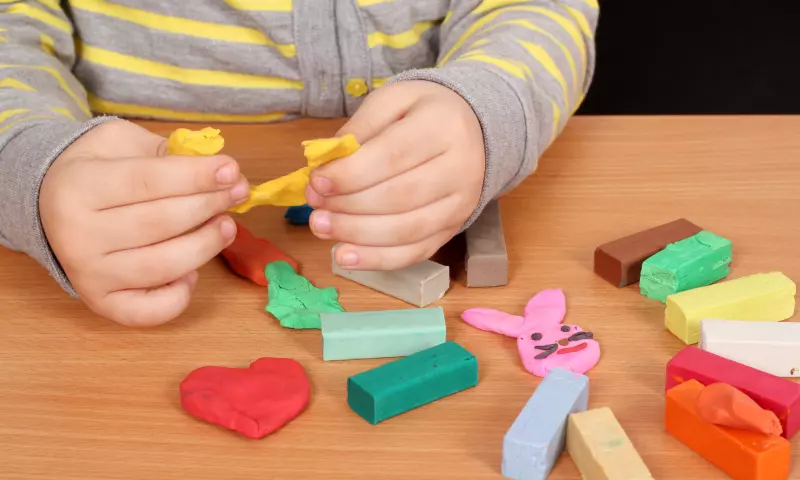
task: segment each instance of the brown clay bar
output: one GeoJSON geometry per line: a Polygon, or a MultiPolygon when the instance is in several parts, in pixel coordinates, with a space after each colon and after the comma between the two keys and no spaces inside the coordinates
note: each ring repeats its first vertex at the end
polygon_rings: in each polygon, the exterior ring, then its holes
{"type": "Polygon", "coordinates": [[[595,250],[594,261],[594,269],[595,273],[609,282],[619,287],[623,287],[638,282],[643,262],[649,257],[662,250],[668,245],[699,233],[703,229],[685,219],[681,219],[630,235],[602,245],[595,250]]]}

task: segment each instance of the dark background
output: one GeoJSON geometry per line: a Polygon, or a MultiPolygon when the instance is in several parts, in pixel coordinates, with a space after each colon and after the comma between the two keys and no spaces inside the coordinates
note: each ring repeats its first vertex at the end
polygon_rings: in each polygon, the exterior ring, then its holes
{"type": "Polygon", "coordinates": [[[800,0],[600,0],[600,18],[596,39],[598,51],[596,72],[591,89],[578,113],[584,114],[800,114],[800,0]]]}

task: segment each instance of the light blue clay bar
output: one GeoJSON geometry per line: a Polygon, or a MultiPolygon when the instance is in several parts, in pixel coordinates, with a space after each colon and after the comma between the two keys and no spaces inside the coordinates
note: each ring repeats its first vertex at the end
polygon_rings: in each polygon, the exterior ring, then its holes
{"type": "Polygon", "coordinates": [[[567,422],[569,414],[587,410],[589,384],[587,376],[554,368],[541,382],[505,436],[503,444],[502,475],[507,478],[515,480],[545,480],[565,448],[567,422]]]}
{"type": "Polygon", "coordinates": [[[445,316],[441,307],[428,308],[364,312],[325,313],[320,315],[323,340],[323,361],[375,358],[398,357],[410,355],[445,342],[446,336],[445,316]]]}

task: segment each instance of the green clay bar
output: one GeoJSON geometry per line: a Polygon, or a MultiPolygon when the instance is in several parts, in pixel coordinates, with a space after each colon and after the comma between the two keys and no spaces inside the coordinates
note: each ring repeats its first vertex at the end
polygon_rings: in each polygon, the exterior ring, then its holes
{"type": "Polygon", "coordinates": [[[642,295],[665,302],[667,296],[680,292],[709,285],[728,276],[732,253],[731,241],[704,230],[689,238],[667,245],[666,248],[647,259],[642,266],[640,281],[640,290],[642,295]]]}
{"type": "Polygon", "coordinates": [[[478,365],[475,356],[459,345],[451,341],[436,346],[388,363],[376,368],[348,378],[348,403],[355,412],[373,425],[390,418],[477,385],[478,381],[478,365]]]}

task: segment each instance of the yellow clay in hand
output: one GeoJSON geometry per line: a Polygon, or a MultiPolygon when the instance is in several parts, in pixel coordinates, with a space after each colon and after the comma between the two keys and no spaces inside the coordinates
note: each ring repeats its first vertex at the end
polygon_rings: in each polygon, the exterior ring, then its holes
{"type": "Polygon", "coordinates": [[[224,146],[224,139],[220,134],[220,130],[207,127],[199,131],[193,131],[188,129],[182,128],[176,130],[169,136],[168,143],[168,154],[173,155],[196,156],[205,156],[214,155],[220,152],[224,146]]]}
{"type": "Polygon", "coordinates": [[[311,170],[331,161],[348,156],[357,151],[360,147],[354,135],[350,134],[341,137],[324,139],[309,140],[302,143],[308,165],[287,175],[251,188],[250,196],[247,201],[229,210],[238,213],[244,213],[256,206],[270,205],[277,206],[299,206],[306,203],[305,192],[308,184],[311,170]]]}

